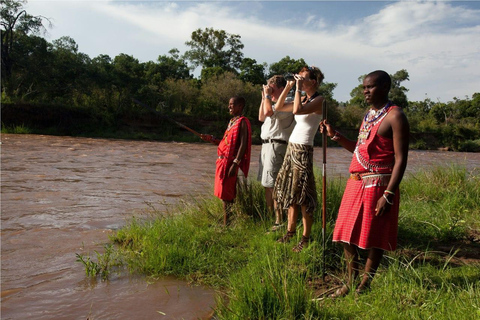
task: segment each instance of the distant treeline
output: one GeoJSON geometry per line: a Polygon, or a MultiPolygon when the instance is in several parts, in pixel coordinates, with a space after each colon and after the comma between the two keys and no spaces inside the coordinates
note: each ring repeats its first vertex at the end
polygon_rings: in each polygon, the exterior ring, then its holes
{"type": "MultiPolygon", "coordinates": [[[[23,1],[6,0],[1,3],[2,72],[1,76],[2,110],[2,132],[13,132],[20,126],[33,133],[44,133],[129,138],[174,139],[196,141],[194,137],[152,112],[134,103],[134,98],[156,109],[159,113],[173,117],[198,131],[221,135],[229,116],[226,107],[230,96],[243,95],[247,102],[246,115],[253,121],[255,142],[259,139],[258,107],[261,99],[261,87],[271,75],[297,71],[307,64],[302,58],[297,60],[288,56],[270,65],[243,56],[241,36],[210,28],[195,30],[186,45],[191,48],[182,55],[175,47],[166,55],[159,55],[157,61],[142,62],[130,55],[120,54],[113,58],[103,54],[92,58],[78,51],[78,46],[72,38],[65,37],[49,42],[39,35],[47,19],[40,16],[32,16],[23,10],[23,1]],[[193,70],[201,67],[200,78],[193,77],[193,70]]],[[[472,98],[458,99],[445,103],[428,99],[416,102],[408,101],[406,94],[408,89],[400,84],[409,79],[408,71],[403,69],[392,75],[391,99],[405,110],[410,122],[412,135],[411,148],[431,149],[444,148],[460,151],[480,151],[480,93],[473,93],[472,98]]],[[[361,83],[365,75],[360,75],[358,86],[352,89],[350,101],[339,102],[332,98],[336,83],[324,82],[318,90],[328,100],[328,114],[330,122],[353,137],[368,106],[364,102],[361,83]]]]}

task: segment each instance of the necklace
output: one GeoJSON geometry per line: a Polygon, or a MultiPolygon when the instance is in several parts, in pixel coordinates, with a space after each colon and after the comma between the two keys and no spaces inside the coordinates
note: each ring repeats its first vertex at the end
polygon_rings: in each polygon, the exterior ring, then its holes
{"type": "Polygon", "coordinates": [[[383,108],[382,108],[376,111],[373,108],[369,110],[366,114],[363,121],[358,137],[358,144],[362,144],[368,139],[371,129],[379,122],[380,122],[387,113],[392,103],[388,102],[387,103],[383,108]]]}
{"type": "Polygon", "coordinates": [[[228,125],[227,130],[231,130],[230,129],[241,116],[236,116],[234,117],[230,120],[228,125]]]}

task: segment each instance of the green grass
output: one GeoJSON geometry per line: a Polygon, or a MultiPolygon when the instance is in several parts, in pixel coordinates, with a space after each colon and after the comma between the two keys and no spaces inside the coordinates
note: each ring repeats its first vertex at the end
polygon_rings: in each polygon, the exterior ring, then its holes
{"type": "Polygon", "coordinates": [[[1,133],[20,134],[28,134],[33,133],[31,129],[24,125],[10,126],[5,126],[2,122],[1,133]]]}
{"type": "MultiPolygon", "coordinates": [[[[266,215],[263,188],[256,182],[250,182],[243,190],[235,206],[235,219],[229,228],[222,227],[222,206],[218,199],[211,198],[194,200],[167,213],[153,211],[149,219],[134,219],[111,238],[116,245],[116,255],[130,271],[157,277],[172,275],[195,284],[208,285],[218,290],[216,314],[217,319],[469,319],[480,318],[480,260],[464,260],[471,254],[480,252],[479,235],[480,197],[478,173],[468,173],[460,167],[441,167],[406,177],[401,186],[402,196],[399,226],[399,247],[397,251],[387,253],[372,284],[372,290],[361,296],[350,294],[343,299],[312,301],[326,288],[338,286],[343,278],[344,266],[340,247],[331,243],[331,235],[346,179],[333,179],[328,182],[327,247],[323,249],[320,207],[316,212],[312,235],[313,243],[300,254],[293,253],[291,249],[295,243],[280,244],[275,241],[282,233],[267,233],[273,218],[266,215]],[[327,282],[323,282],[322,260],[325,249],[327,282]]],[[[321,176],[317,172],[319,204],[321,204],[321,176]]]]}

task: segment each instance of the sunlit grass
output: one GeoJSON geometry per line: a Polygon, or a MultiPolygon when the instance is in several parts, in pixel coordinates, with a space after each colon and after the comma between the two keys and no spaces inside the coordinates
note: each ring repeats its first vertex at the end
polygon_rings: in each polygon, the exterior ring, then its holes
{"type": "MultiPolygon", "coordinates": [[[[346,181],[342,179],[328,180],[326,248],[322,244],[321,206],[316,210],[311,245],[298,255],[291,250],[301,233],[289,244],[280,244],[275,241],[284,231],[276,233],[267,232],[274,218],[266,214],[263,188],[255,181],[249,182],[242,190],[235,207],[235,217],[231,226],[227,228],[222,227],[222,205],[218,199],[210,197],[185,203],[166,213],[153,210],[149,219],[134,219],[111,238],[129,271],[156,277],[172,275],[195,284],[208,285],[218,290],[216,318],[221,319],[473,319],[480,316],[480,265],[477,260],[460,259],[462,244],[473,250],[480,250],[478,240],[469,240],[474,235],[480,235],[479,219],[480,205],[479,176],[458,167],[441,167],[406,177],[401,187],[402,195],[400,214],[399,247],[397,251],[387,253],[372,284],[372,290],[358,297],[353,293],[342,299],[313,301],[319,294],[315,284],[322,283],[333,288],[343,277],[344,265],[340,247],[331,243],[331,235],[346,181]],[[328,272],[327,283],[323,282],[323,272],[328,272]],[[326,271],[322,268],[325,255],[326,271]]],[[[317,174],[317,189],[321,205],[321,176],[317,174]]]]}

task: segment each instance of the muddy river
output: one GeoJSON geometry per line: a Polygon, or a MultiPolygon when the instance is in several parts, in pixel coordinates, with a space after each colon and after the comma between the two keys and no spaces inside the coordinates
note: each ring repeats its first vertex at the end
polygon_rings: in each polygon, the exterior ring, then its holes
{"type": "MultiPolygon", "coordinates": [[[[209,319],[215,304],[215,292],[207,287],[191,286],[184,282],[168,278],[155,281],[132,275],[114,275],[107,281],[96,281],[86,277],[83,265],[76,261],[75,253],[94,255],[94,250],[101,250],[111,234],[134,216],[141,216],[150,205],[162,211],[182,200],[207,196],[212,192],[216,146],[205,143],[171,143],[28,135],[1,134],[1,319],[209,319]]],[[[470,170],[479,170],[480,153],[467,153],[410,151],[407,175],[433,165],[455,163],[466,166],[470,170]]],[[[341,148],[330,148],[328,152],[327,175],[347,175],[351,154],[341,148]]],[[[253,146],[251,176],[256,178],[260,146],[253,146]]],[[[315,148],[315,163],[320,166],[322,153],[320,148],[315,148]]]]}

